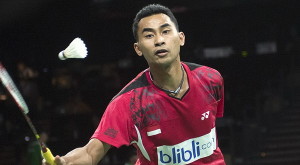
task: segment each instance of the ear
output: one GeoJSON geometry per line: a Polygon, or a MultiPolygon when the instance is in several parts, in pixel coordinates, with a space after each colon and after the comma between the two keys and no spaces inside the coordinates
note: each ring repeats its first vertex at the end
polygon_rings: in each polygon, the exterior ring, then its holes
{"type": "Polygon", "coordinates": [[[134,42],[134,49],[138,56],[142,56],[143,55],[139,48],[139,45],[137,41],[135,44],[134,42]]]}
{"type": "Polygon", "coordinates": [[[180,44],[182,46],[184,46],[185,42],[185,36],[183,32],[179,32],[180,44]]]}

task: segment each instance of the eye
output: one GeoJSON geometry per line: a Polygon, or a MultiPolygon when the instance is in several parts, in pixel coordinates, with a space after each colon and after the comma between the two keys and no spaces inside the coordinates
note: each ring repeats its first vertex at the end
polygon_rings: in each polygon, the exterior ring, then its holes
{"type": "Polygon", "coordinates": [[[145,34],[145,38],[149,39],[153,37],[155,35],[151,34],[147,34],[146,36],[145,34]]]}
{"type": "Polygon", "coordinates": [[[161,33],[165,34],[169,34],[170,32],[170,30],[165,30],[161,33]]]}

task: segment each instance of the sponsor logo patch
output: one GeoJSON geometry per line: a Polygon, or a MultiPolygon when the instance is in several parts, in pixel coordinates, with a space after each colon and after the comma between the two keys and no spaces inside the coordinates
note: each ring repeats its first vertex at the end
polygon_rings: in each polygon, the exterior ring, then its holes
{"type": "Polygon", "coordinates": [[[210,133],[207,134],[199,137],[193,138],[172,146],[169,146],[165,145],[157,147],[158,163],[160,165],[183,165],[191,163],[199,159],[212,155],[214,151],[216,148],[216,139],[215,128],[213,128],[210,133]]]}

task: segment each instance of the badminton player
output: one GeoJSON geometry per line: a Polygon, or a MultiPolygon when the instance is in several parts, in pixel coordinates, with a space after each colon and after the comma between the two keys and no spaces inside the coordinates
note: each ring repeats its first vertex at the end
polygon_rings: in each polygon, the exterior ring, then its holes
{"type": "Polygon", "coordinates": [[[137,150],[137,165],[155,165],[159,164],[172,165],[182,165],[186,164],[199,165],[226,165],[217,141],[215,123],[216,119],[223,116],[224,93],[223,80],[219,72],[209,67],[187,62],[180,61],[180,49],[185,43],[185,37],[184,33],[179,31],[177,20],[172,13],[167,7],[156,4],[146,6],[138,12],[133,23],[133,33],[136,40],[134,44],[134,48],[138,56],[143,56],[150,67],[139,74],[114,97],[109,104],[97,128],[89,141],[85,146],[75,149],[64,156],[56,156],[55,161],[58,165],[73,164],[84,164],[89,165],[98,163],[111,147],[117,147],[133,145],[137,150]]]}

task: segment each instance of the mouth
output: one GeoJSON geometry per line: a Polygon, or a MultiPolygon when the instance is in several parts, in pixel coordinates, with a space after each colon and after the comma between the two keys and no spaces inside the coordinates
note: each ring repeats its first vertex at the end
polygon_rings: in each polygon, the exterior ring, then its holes
{"type": "Polygon", "coordinates": [[[165,49],[162,49],[155,51],[155,55],[159,56],[163,56],[167,54],[169,52],[165,49]]]}

